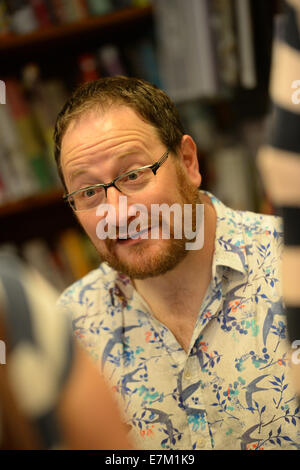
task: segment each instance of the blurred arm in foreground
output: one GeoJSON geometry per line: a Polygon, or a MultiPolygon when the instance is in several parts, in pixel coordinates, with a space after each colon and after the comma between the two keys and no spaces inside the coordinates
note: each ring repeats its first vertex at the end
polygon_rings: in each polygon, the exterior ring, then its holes
{"type": "Polygon", "coordinates": [[[0,449],[44,449],[55,448],[78,449],[133,449],[126,436],[125,427],[121,422],[121,417],[106,385],[93,362],[73,338],[70,324],[66,316],[55,311],[56,292],[36,273],[26,268],[14,257],[0,253],[0,333],[1,345],[5,344],[5,357],[0,357],[0,449]]]}

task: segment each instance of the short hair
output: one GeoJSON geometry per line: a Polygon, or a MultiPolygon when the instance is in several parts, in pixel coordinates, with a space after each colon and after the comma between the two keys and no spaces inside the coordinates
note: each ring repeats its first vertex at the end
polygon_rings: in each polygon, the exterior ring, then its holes
{"type": "Polygon", "coordinates": [[[156,129],[161,140],[171,152],[176,153],[185,132],[177,109],[167,94],[156,86],[142,79],[122,76],[116,76],[112,77],[106,77],[83,84],[77,88],[67,101],[58,115],[55,125],[54,134],[54,148],[55,158],[59,174],[62,181],[65,187],[64,178],[62,172],[60,159],[62,139],[70,123],[88,112],[98,108],[104,111],[112,105],[125,105],[131,108],[143,119],[150,124],[156,129]]]}

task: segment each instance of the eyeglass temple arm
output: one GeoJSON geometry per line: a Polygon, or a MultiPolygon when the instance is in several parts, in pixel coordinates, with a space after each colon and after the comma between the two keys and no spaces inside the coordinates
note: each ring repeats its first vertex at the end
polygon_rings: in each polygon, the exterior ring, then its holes
{"type": "Polygon", "coordinates": [[[161,158],[152,168],[153,173],[156,174],[156,173],[159,168],[166,160],[168,158],[169,150],[166,151],[166,152],[161,158]]]}

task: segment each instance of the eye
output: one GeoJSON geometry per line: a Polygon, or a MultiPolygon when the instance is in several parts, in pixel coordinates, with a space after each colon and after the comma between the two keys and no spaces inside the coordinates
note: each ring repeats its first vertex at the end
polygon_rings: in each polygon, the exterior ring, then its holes
{"type": "Polygon", "coordinates": [[[85,191],[84,191],[81,193],[82,197],[90,198],[94,196],[96,194],[96,190],[94,189],[89,189],[85,191]]]}
{"type": "Polygon", "coordinates": [[[139,177],[139,173],[137,172],[133,173],[130,173],[127,178],[128,178],[129,181],[133,181],[137,179],[139,177]]]}

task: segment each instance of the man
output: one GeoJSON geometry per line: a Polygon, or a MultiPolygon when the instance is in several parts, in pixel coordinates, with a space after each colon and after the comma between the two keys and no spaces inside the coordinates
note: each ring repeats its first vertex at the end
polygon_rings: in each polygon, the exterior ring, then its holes
{"type": "MultiPolygon", "coordinates": [[[[126,423],[131,426],[130,435],[139,449],[294,449],[299,447],[297,402],[289,378],[285,324],[280,289],[279,259],[282,242],[281,224],[278,218],[231,210],[210,194],[197,190],[202,181],[198,166],[196,145],[191,137],[185,134],[174,106],[164,92],[141,80],[121,77],[103,79],[84,85],[75,92],[58,116],[55,132],[56,158],[71,207],[105,263],[67,289],[59,301],[73,312],[73,325],[76,334],[107,376],[125,413],[126,423]],[[199,204],[204,204],[204,243],[202,249],[187,249],[186,236],[176,237],[176,216],[170,222],[170,239],[163,236],[163,218],[159,219],[159,238],[144,238],[143,234],[152,235],[153,225],[151,216],[138,235],[129,228],[136,217],[129,207],[142,205],[149,216],[154,204],[194,208],[193,228],[199,204]],[[106,214],[106,225],[115,228],[116,238],[103,238],[98,228],[106,214]],[[111,206],[117,216],[107,215],[111,206]],[[125,213],[122,197],[126,197],[127,207],[125,213]]],[[[181,211],[183,224],[189,219],[181,211]]]]}

